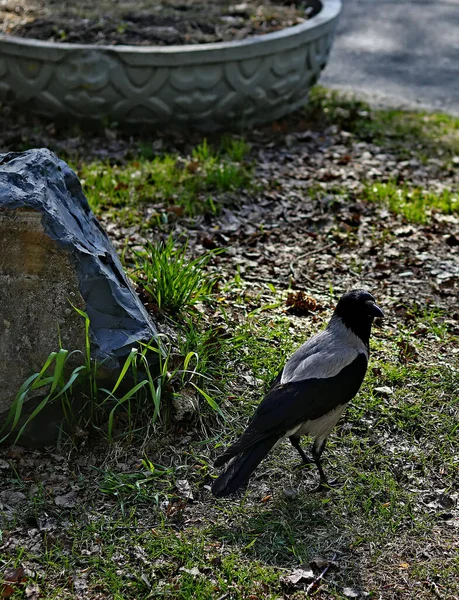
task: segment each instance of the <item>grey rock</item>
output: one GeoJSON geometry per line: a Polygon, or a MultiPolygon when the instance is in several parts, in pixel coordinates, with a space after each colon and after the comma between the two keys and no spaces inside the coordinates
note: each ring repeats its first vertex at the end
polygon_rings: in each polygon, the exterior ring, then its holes
{"type": "MultiPolygon", "coordinates": [[[[90,336],[92,357],[103,364],[105,375],[112,376],[116,373],[122,360],[139,341],[147,342],[156,337],[156,329],[132,287],[112,245],[90,208],[77,177],[67,164],[46,148],[0,155],[0,384],[0,418],[9,408],[21,384],[32,374],[40,369],[51,352],[63,348],[83,351],[85,347],[84,321],[71,305],[84,309],[90,319],[90,336]]],[[[43,431],[38,433],[37,443],[47,438],[54,417],[47,416],[43,431]]],[[[74,355],[74,360],[82,362],[82,355],[74,355]]]]}

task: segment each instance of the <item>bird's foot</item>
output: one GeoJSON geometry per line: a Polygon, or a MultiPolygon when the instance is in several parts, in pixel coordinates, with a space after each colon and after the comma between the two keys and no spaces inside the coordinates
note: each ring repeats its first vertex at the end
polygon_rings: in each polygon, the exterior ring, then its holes
{"type": "Polygon", "coordinates": [[[321,480],[318,486],[312,490],[311,489],[311,493],[317,493],[326,492],[330,490],[331,489],[336,489],[341,487],[342,483],[337,480],[328,481],[326,480],[321,480]]]}

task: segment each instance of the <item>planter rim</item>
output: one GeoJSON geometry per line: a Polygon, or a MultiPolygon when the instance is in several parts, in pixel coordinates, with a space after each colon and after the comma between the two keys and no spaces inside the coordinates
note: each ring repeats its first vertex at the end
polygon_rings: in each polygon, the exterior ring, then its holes
{"type": "Polygon", "coordinates": [[[315,28],[336,18],[341,10],[341,0],[322,0],[322,8],[318,14],[303,23],[263,35],[258,35],[235,41],[197,44],[162,46],[154,45],[143,46],[137,45],[113,45],[79,44],[54,42],[5,34],[0,34],[0,43],[7,43],[32,49],[60,49],[64,51],[73,50],[115,52],[121,54],[136,54],[141,55],[154,54],[168,56],[176,54],[191,53],[197,57],[201,54],[210,51],[216,52],[242,48],[255,45],[260,46],[285,39],[300,36],[307,31],[315,28]]]}

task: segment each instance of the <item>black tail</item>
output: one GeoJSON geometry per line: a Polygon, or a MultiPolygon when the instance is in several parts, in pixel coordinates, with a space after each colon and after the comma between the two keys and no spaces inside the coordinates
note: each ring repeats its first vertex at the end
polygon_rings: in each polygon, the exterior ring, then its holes
{"type": "Polygon", "coordinates": [[[217,497],[227,496],[237,491],[249,478],[258,465],[268,453],[277,441],[279,437],[275,437],[265,438],[242,453],[230,463],[226,470],[215,480],[212,486],[212,493],[217,497]]]}

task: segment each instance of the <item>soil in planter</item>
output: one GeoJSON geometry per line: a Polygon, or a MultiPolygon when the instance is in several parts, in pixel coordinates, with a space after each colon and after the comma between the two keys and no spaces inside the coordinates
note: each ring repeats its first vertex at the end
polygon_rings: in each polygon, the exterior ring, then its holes
{"type": "Polygon", "coordinates": [[[195,44],[239,40],[255,35],[264,34],[299,24],[319,11],[321,7],[321,0],[248,0],[244,2],[231,2],[225,0],[107,0],[3,0],[0,4],[0,32],[12,35],[56,42],[83,43],[117,45],[121,44],[136,45],[170,45],[195,44]]]}

